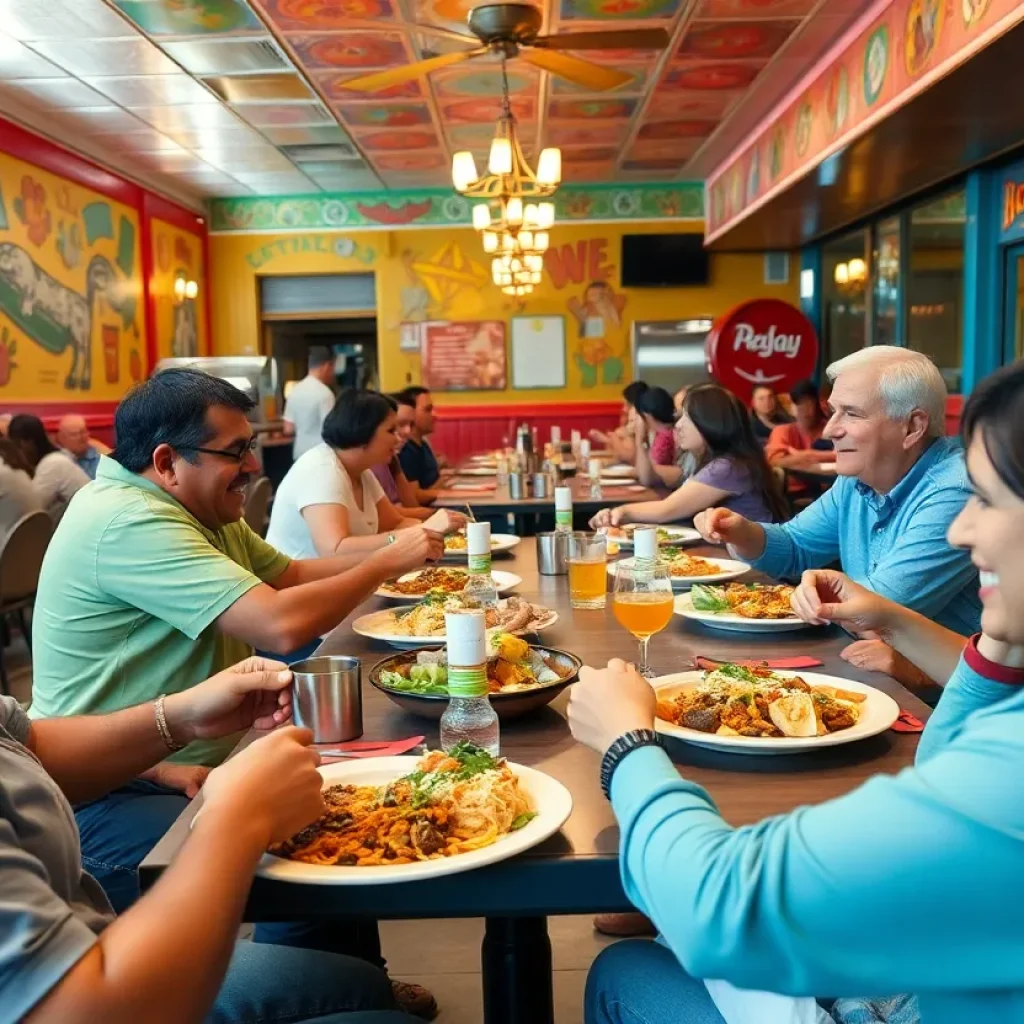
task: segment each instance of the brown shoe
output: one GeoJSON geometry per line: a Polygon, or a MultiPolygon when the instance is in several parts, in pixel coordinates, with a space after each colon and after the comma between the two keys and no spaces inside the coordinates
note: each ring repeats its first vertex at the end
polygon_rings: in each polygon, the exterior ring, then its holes
{"type": "Polygon", "coordinates": [[[592,924],[599,933],[616,937],[627,937],[650,936],[656,935],[656,929],[652,922],[644,915],[638,912],[627,912],[625,913],[609,913],[596,915],[592,924]]]}
{"type": "Polygon", "coordinates": [[[427,1021],[433,1020],[438,1012],[437,1002],[431,992],[421,985],[399,981],[392,979],[391,983],[394,995],[400,1009],[411,1015],[427,1021]]]}

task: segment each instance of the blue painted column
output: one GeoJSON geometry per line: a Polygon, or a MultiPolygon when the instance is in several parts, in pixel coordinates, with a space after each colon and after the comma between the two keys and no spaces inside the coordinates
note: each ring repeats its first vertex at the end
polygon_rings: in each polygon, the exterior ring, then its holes
{"type": "Polygon", "coordinates": [[[980,380],[997,368],[1002,360],[1002,322],[1003,284],[1002,251],[1000,245],[1001,199],[1001,174],[988,168],[969,172],[966,185],[966,222],[965,227],[963,329],[963,370],[962,393],[968,396],[980,380]]]}

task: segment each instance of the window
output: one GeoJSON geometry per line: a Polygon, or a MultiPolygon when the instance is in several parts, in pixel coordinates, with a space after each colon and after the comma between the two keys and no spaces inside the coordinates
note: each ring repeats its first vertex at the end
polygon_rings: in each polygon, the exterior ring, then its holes
{"type": "Polygon", "coordinates": [[[902,339],[898,337],[899,323],[898,313],[900,297],[900,219],[897,215],[880,222],[875,227],[875,244],[873,264],[873,321],[872,344],[889,345],[902,344],[902,339]]]}
{"type": "Polygon", "coordinates": [[[868,239],[866,231],[861,230],[824,243],[822,247],[822,311],[824,364],[828,364],[863,347],[866,342],[868,267],[866,259],[868,239]]]}
{"type": "Polygon", "coordinates": [[[951,393],[960,393],[963,359],[963,308],[965,209],[965,193],[960,190],[913,209],[910,216],[909,247],[909,269],[906,293],[907,347],[929,356],[939,368],[951,393]]]}

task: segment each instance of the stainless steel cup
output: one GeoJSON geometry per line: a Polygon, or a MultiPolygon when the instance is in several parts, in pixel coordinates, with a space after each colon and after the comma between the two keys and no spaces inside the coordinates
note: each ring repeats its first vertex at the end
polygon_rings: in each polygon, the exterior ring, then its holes
{"type": "Polygon", "coordinates": [[[550,576],[567,574],[567,544],[568,532],[539,532],[536,537],[538,570],[540,574],[550,576]]]}
{"type": "Polygon", "coordinates": [[[527,497],[527,478],[525,474],[521,472],[514,472],[509,474],[509,495],[512,500],[520,500],[527,497]]]}
{"type": "Polygon", "coordinates": [[[533,474],[532,479],[532,492],[534,498],[545,498],[549,496],[549,477],[547,473],[543,472],[538,472],[533,474]]]}
{"type": "Polygon", "coordinates": [[[345,656],[319,656],[300,661],[290,666],[293,676],[293,715],[296,725],[313,730],[314,743],[335,743],[356,739],[363,734],[362,711],[361,666],[359,659],[345,656]]]}

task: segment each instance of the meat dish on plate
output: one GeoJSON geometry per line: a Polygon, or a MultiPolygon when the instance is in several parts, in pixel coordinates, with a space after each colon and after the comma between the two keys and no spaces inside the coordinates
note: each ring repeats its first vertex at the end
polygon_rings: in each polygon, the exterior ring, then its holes
{"type": "Polygon", "coordinates": [[[776,738],[822,736],[850,728],[858,722],[865,694],[826,685],[809,686],[799,675],[783,675],[764,667],[750,668],[734,664],[725,664],[705,673],[702,681],[684,688],[670,701],[658,701],[656,717],[678,726],[716,735],[776,738]]]}
{"type": "Polygon", "coordinates": [[[431,751],[418,762],[414,772],[383,785],[334,785],[325,790],[326,814],[290,839],[271,848],[272,855],[316,865],[373,866],[410,864],[414,862],[449,857],[488,846],[529,823],[537,814],[508,763],[469,743],[460,743],[447,752],[431,751]]]}
{"type": "MultiPolygon", "coordinates": [[[[445,612],[479,606],[462,594],[450,594],[441,590],[428,592],[420,603],[412,606],[388,613],[391,617],[389,626],[397,636],[445,637],[445,612]]],[[[498,628],[507,633],[516,634],[530,632],[543,628],[558,617],[551,609],[536,605],[516,596],[498,600],[496,607],[484,609],[487,629],[498,628]]]]}
{"type": "Polygon", "coordinates": [[[731,583],[719,586],[695,584],[690,592],[693,609],[700,612],[719,613],[729,613],[752,619],[774,619],[795,618],[790,601],[795,588],[789,585],[775,585],[731,583]]]}
{"type": "Polygon", "coordinates": [[[464,588],[468,575],[466,569],[452,568],[430,567],[420,571],[411,578],[387,581],[380,589],[385,592],[406,596],[423,596],[433,589],[451,593],[461,592],[464,588]]]}
{"type": "Polygon", "coordinates": [[[705,577],[725,574],[728,570],[723,569],[715,563],[696,556],[689,555],[684,552],[678,552],[666,558],[670,576],[675,577],[705,577]]]}

